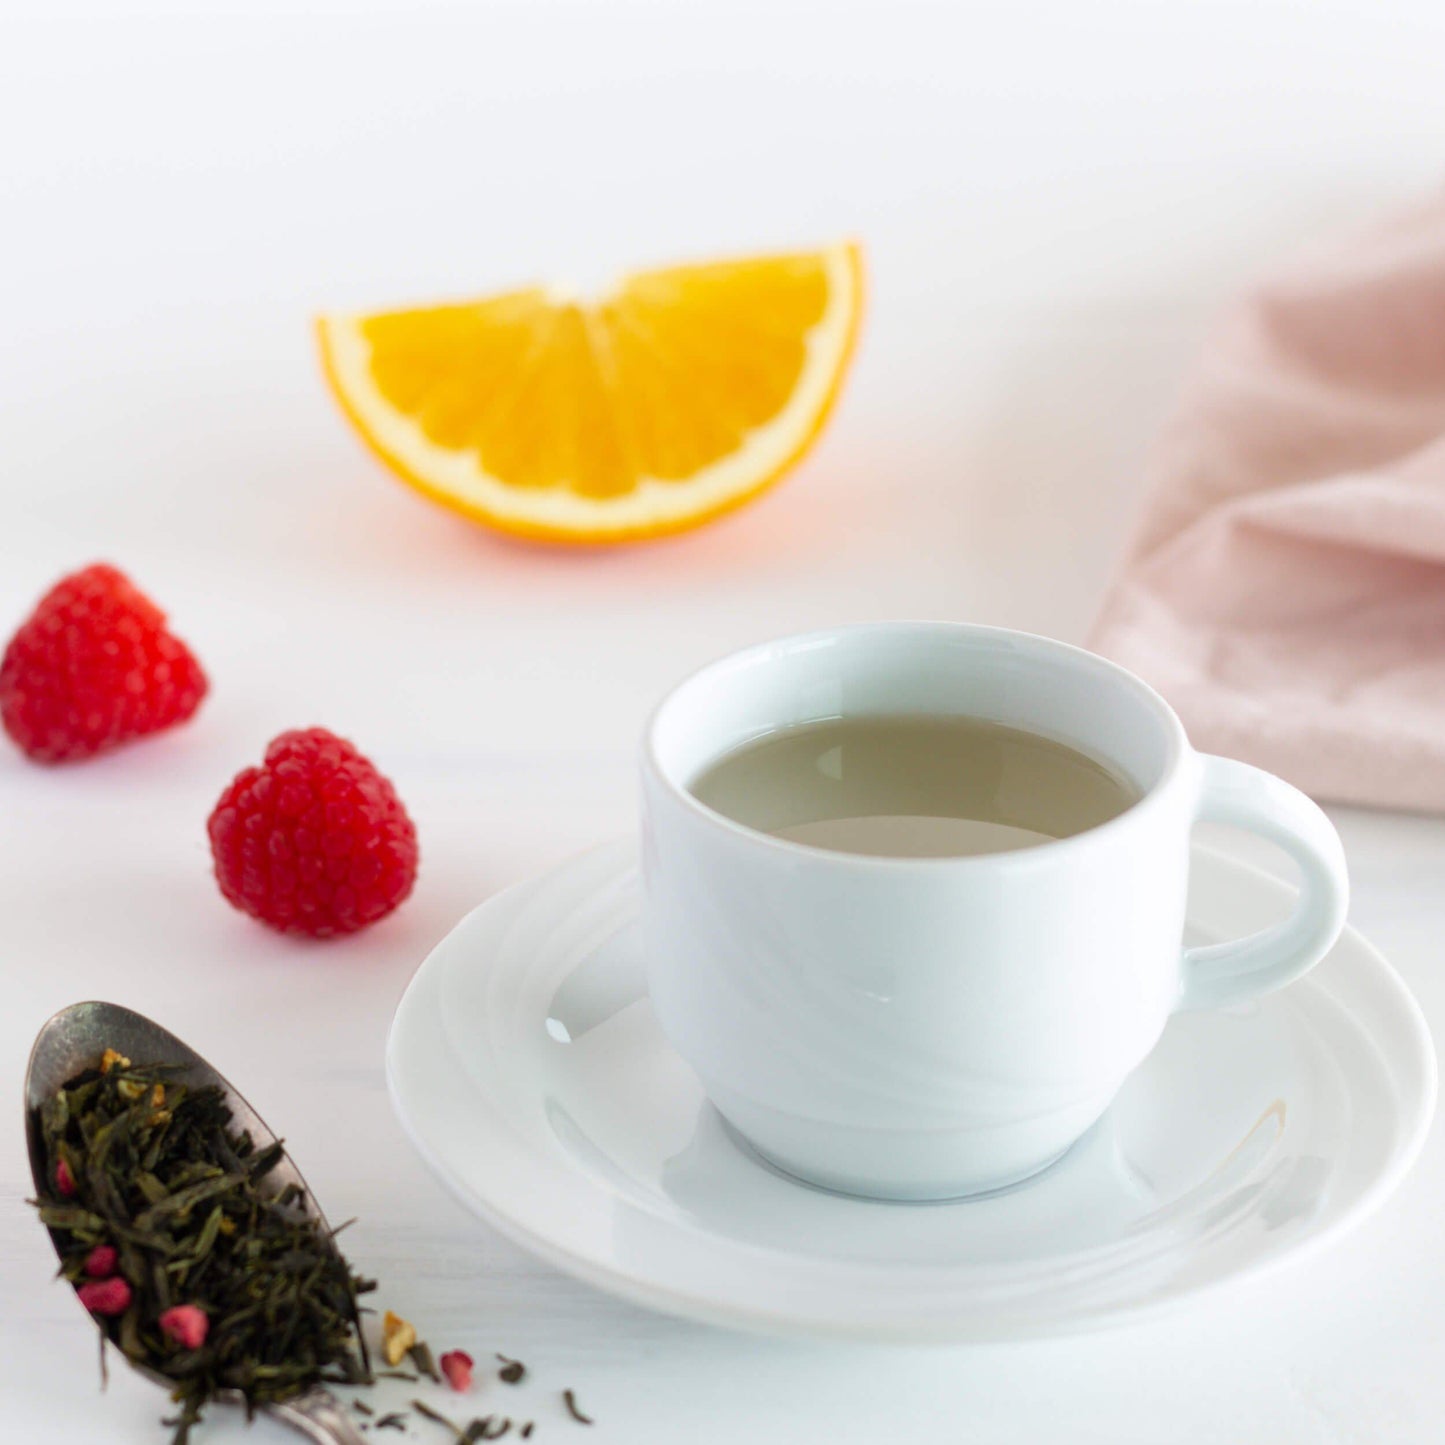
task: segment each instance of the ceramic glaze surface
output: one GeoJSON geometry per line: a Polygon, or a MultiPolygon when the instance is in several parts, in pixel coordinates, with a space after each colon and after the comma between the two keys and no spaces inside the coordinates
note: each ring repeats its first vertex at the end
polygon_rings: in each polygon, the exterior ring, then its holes
{"type": "Polygon", "coordinates": [[[649,725],[642,758],[644,931],[651,1000],[664,1031],[728,1121],[786,1172],[847,1193],[899,1199],[943,1199],[1009,1186],[1047,1166],[1090,1127],[1155,1043],[1174,1009],[1236,1002],[1280,986],[1315,964],[1343,926],[1348,882],[1335,829],[1305,795],[1253,767],[1192,752],[1169,706],[1133,675],[1080,649],[1013,631],[945,623],[884,623],[834,630],[757,646],[701,670],[664,700],[649,725]],[[960,858],[864,858],[805,847],[749,829],[703,806],[688,789],[706,761],[763,732],[833,717],[912,715],[980,718],[1057,740],[1106,763],[1144,793],[1133,806],[1099,827],[1022,851],[960,858]],[[1191,826],[1204,816],[1268,835],[1297,860],[1305,885],[1296,911],[1264,933],[1185,953],[1182,949],[1191,826]]]}
{"type": "MultiPolygon", "coordinates": [[[[599,849],[476,909],[424,962],[397,1012],[388,1047],[388,1079],[401,1120],[424,1158],[463,1203],[559,1267],[633,1300],[693,1318],[775,1333],[895,1340],[991,1339],[1091,1329],[1184,1301],[1201,1289],[1253,1276],[1318,1245],[1364,1217],[1401,1180],[1421,1145],[1435,1105],[1435,1058],[1416,1004],[1383,959],[1348,929],[1319,967],[1288,989],[1226,1010],[1178,1013],[1104,1116],[1066,1156],[1038,1178],[995,1196],[947,1203],[903,1204],[844,1197],[805,1186],[768,1167],[728,1127],[662,1033],[647,999],[637,928],[641,901],[634,844],[599,849]]],[[[1292,890],[1244,866],[1196,849],[1190,876],[1189,941],[1200,944],[1264,928],[1290,911],[1292,890]]]]}

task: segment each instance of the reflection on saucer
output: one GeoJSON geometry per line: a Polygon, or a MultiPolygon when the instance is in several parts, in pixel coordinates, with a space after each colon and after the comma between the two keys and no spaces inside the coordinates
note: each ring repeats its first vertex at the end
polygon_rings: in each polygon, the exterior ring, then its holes
{"type": "MultiPolygon", "coordinates": [[[[1433,1112],[1436,1067],[1427,1031],[1405,988],[1367,943],[1348,930],[1328,959],[1303,980],[1244,1009],[1178,1015],[1097,1125],[1057,1163],[1030,1181],[988,1197],[922,1205],[842,1197],[790,1179],[758,1158],[706,1101],[694,1073],[666,1044],[647,1000],[636,927],[638,896],[632,849],[621,845],[590,854],[477,909],[424,963],[398,1012],[388,1050],[388,1072],[399,1115],[427,1161],[466,1204],[561,1267],[635,1300],[695,1318],[782,1333],[879,1339],[991,1339],[1092,1328],[1185,1298],[1202,1288],[1253,1274],[1369,1211],[1405,1174],[1433,1112]]],[[[1283,910],[1284,885],[1202,850],[1196,854],[1190,912],[1193,935],[1237,936],[1283,910]]]]}

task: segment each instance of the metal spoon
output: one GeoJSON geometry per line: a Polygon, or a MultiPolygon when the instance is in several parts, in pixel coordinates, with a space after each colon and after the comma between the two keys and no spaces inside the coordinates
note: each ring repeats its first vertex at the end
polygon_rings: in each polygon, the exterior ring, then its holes
{"type": "MultiPolygon", "coordinates": [[[[237,1128],[248,1131],[259,1149],[275,1141],[276,1136],[236,1089],[198,1054],[149,1018],[120,1006],[102,1002],[82,1002],[60,1011],[42,1028],[32,1049],[25,1077],[25,1110],[28,1151],[37,1194],[46,1193],[44,1145],[39,1122],[39,1108],[71,1078],[94,1064],[107,1046],[144,1064],[180,1065],[182,1078],[193,1086],[216,1085],[223,1091],[237,1128]]],[[[367,1445],[346,1414],[340,1400],[318,1385],[287,1401],[263,1406],[262,1410],[321,1445],[367,1445]]],[[[325,1217],[290,1157],[285,1155],[270,1176],[283,1186],[292,1182],[302,1190],[309,1212],[325,1228],[325,1217]]],[[[170,1390],[174,1383],[158,1372],[137,1365],[139,1373],[170,1390]]],[[[223,1403],[243,1404],[240,1391],[226,1391],[215,1397],[223,1403]]]]}

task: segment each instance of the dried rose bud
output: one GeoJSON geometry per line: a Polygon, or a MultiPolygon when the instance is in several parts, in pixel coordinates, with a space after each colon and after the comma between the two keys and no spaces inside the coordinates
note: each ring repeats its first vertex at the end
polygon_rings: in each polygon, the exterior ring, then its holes
{"type": "Polygon", "coordinates": [[[57,1191],[63,1198],[73,1198],[77,1192],[77,1186],[73,1175],[65,1159],[60,1159],[55,1168],[55,1182],[57,1191]]]}
{"type": "Polygon", "coordinates": [[[465,1351],[454,1350],[443,1353],[438,1362],[440,1370],[453,1390],[459,1392],[466,1392],[472,1387],[473,1359],[465,1351]]]}
{"type": "Polygon", "coordinates": [[[124,1278],[116,1276],[108,1279],[91,1281],[79,1286],[77,1292],[82,1304],[94,1314],[105,1316],[117,1316],[123,1314],[131,1305],[132,1295],[130,1286],[124,1278]]]}
{"type": "Polygon", "coordinates": [[[414,1325],[388,1310],[383,1318],[383,1342],[384,1354],[388,1364],[394,1367],[399,1365],[408,1352],[417,1342],[418,1337],[414,1325]]]}
{"type": "Polygon", "coordinates": [[[99,1244],[92,1249],[85,1260],[83,1268],[86,1275],[93,1279],[105,1280],[115,1274],[118,1257],[117,1250],[111,1245],[99,1244]]]}
{"type": "Polygon", "coordinates": [[[205,1342],[209,1328],[209,1318],[203,1310],[193,1305],[179,1305],[166,1310],[159,1317],[158,1322],[163,1334],[186,1350],[198,1350],[205,1342]]]}

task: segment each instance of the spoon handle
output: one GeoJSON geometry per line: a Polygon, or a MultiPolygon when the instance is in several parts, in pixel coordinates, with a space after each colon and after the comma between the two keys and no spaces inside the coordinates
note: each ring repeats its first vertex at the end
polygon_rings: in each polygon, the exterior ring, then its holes
{"type": "Polygon", "coordinates": [[[341,1402],[326,1389],[318,1387],[286,1401],[268,1406],[268,1413],[319,1445],[368,1445],[347,1414],[341,1402]]]}

